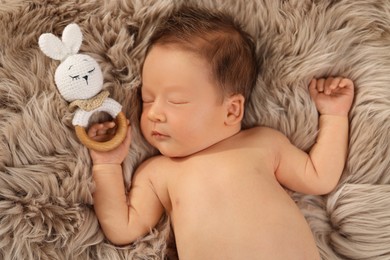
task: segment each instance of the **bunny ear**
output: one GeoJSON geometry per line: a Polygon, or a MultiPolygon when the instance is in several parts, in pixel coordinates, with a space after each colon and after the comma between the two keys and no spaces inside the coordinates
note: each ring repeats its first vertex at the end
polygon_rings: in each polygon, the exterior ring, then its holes
{"type": "Polygon", "coordinates": [[[82,40],[82,33],[78,25],[73,23],[66,26],[63,32],[62,39],[62,41],[69,50],[70,50],[71,54],[77,54],[81,46],[82,40]]]}
{"type": "Polygon", "coordinates": [[[41,50],[49,57],[56,60],[62,60],[67,56],[69,52],[68,50],[60,39],[54,35],[50,33],[44,33],[46,34],[42,34],[39,38],[39,45],[41,50]]]}

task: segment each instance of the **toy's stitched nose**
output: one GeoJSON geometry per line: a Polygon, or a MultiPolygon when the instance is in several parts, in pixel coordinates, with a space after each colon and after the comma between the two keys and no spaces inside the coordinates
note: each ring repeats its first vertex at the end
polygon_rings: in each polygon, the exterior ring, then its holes
{"type": "Polygon", "coordinates": [[[87,86],[88,84],[88,75],[86,75],[81,78],[84,78],[86,80],[87,86]]]}

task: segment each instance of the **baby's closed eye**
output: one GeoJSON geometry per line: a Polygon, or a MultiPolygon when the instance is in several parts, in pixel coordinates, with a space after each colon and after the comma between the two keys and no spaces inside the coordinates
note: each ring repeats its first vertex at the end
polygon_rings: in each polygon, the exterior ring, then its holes
{"type": "Polygon", "coordinates": [[[168,100],[168,103],[176,105],[180,105],[187,104],[190,102],[183,100],[168,100]]]}
{"type": "Polygon", "coordinates": [[[154,102],[154,99],[153,98],[149,98],[143,97],[142,100],[142,102],[146,104],[150,104],[154,102]]]}
{"type": "Polygon", "coordinates": [[[168,104],[179,105],[188,104],[189,102],[189,98],[188,96],[181,93],[179,93],[173,92],[175,93],[170,93],[165,97],[168,104]]]}

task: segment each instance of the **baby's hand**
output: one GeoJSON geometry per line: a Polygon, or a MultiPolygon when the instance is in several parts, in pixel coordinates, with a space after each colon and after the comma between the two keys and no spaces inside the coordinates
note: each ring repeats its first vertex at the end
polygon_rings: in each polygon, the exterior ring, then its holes
{"type": "Polygon", "coordinates": [[[310,94],[314,101],[318,110],[321,115],[331,115],[348,116],[348,113],[352,105],[354,94],[354,84],[350,79],[339,77],[334,78],[330,77],[326,79],[323,78],[319,79],[312,79],[309,88],[310,94]]]}
{"type": "MultiPolygon", "coordinates": [[[[100,152],[90,149],[90,154],[94,165],[101,164],[121,164],[125,158],[128,152],[130,146],[131,140],[131,128],[128,124],[128,129],[126,137],[124,141],[118,147],[113,150],[106,152],[100,152]]],[[[92,139],[99,142],[103,142],[112,139],[115,134],[116,126],[115,122],[106,122],[98,124],[94,124],[89,128],[88,132],[88,136],[92,139]]]]}

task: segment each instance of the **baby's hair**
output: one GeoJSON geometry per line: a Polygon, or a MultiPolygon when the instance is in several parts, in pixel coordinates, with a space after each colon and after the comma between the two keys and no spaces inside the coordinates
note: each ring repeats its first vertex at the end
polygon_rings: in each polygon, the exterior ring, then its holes
{"type": "Polygon", "coordinates": [[[257,61],[255,53],[255,47],[253,41],[249,35],[241,29],[240,25],[230,16],[222,12],[208,10],[186,6],[183,6],[168,17],[156,30],[152,36],[150,42],[150,46],[157,45],[174,45],[187,51],[192,52],[208,62],[211,68],[211,77],[217,84],[222,94],[222,98],[228,96],[236,94],[241,94],[248,99],[257,77],[257,61]]]}

